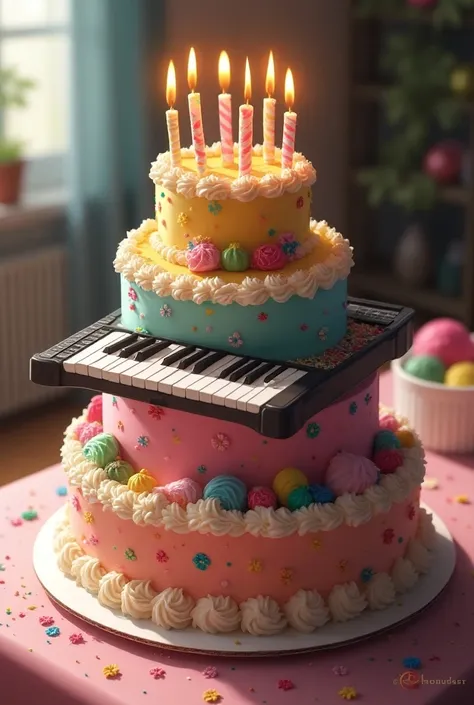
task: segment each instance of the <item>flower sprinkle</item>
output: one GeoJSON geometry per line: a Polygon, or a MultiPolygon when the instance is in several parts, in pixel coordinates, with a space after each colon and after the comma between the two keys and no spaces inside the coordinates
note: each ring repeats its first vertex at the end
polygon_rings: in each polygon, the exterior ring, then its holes
{"type": "Polygon", "coordinates": [[[21,518],[26,521],[33,521],[37,519],[38,518],[38,514],[36,510],[31,509],[26,511],[25,511],[21,514],[21,518]]]}
{"type": "Polygon", "coordinates": [[[296,206],[299,210],[300,209],[304,206],[304,199],[301,195],[297,200],[296,202],[296,206]]]}
{"type": "Polygon", "coordinates": [[[285,584],[289,584],[292,580],[293,576],[293,570],[292,570],[288,568],[283,568],[280,573],[280,577],[281,581],[285,584]]]}
{"type": "Polygon", "coordinates": [[[276,233],[277,232],[276,229],[272,228],[271,227],[268,231],[268,235],[271,237],[273,237],[276,233]]]}
{"type": "Polygon", "coordinates": [[[148,415],[150,415],[153,419],[157,420],[161,420],[165,413],[163,408],[153,405],[149,405],[148,410],[148,415]]]}
{"type": "Polygon", "coordinates": [[[85,643],[84,640],[82,633],[74,633],[69,636],[69,640],[71,644],[76,645],[77,645],[85,643]]]}
{"type": "Polygon", "coordinates": [[[243,345],[243,341],[240,334],[241,333],[235,332],[233,334],[228,337],[228,342],[232,345],[230,346],[235,347],[237,348],[243,345]]]}
{"type": "Polygon", "coordinates": [[[85,513],[84,511],[83,517],[85,521],[87,524],[91,524],[94,522],[94,518],[92,513],[90,511],[86,511],[85,513]]]}
{"type": "Polygon", "coordinates": [[[217,433],[212,437],[211,442],[213,449],[222,452],[226,451],[230,446],[230,439],[226,434],[222,433],[217,433]]]}
{"type": "Polygon", "coordinates": [[[462,494],[454,497],[454,501],[457,503],[466,505],[470,504],[470,500],[468,496],[464,494],[462,494]]]}
{"type": "Polygon", "coordinates": [[[312,439],[316,438],[319,435],[320,431],[320,427],[318,423],[312,422],[307,425],[306,429],[306,433],[307,437],[312,439]]]}
{"type": "Polygon", "coordinates": [[[210,213],[214,216],[217,216],[222,210],[222,205],[217,201],[211,201],[208,205],[208,209],[210,213]]]}
{"type": "Polygon", "coordinates": [[[304,323],[300,325],[300,329],[302,332],[306,332],[309,328],[309,326],[305,323],[304,323]]]}
{"type": "Polygon", "coordinates": [[[278,689],[282,690],[287,691],[294,689],[294,683],[289,679],[280,679],[278,682],[278,689]]]}
{"type": "Polygon", "coordinates": [[[10,523],[13,527],[18,527],[22,525],[23,523],[22,519],[18,518],[15,518],[11,520],[10,523]]]}
{"type": "Polygon", "coordinates": [[[407,514],[409,519],[412,520],[415,518],[416,514],[416,510],[414,505],[412,504],[410,504],[408,508],[407,514]]]}
{"type": "Polygon", "coordinates": [[[348,674],[349,672],[348,668],[342,665],[337,665],[332,667],[332,673],[335,675],[340,676],[344,676],[348,674]]]}
{"type": "Polygon", "coordinates": [[[327,334],[329,330],[327,327],[322,327],[318,332],[318,337],[321,341],[325,341],[327,338],[327,334]]]}
{"type": "Polygon", "coordinates": [[[167,304],[163,304],[160,309],[160,313],[161,317],[171,317],[172,313],[172,311],[171,307],[167,304]]]}
{"type": "Polygon", "coordinates": [[[150,669],[149,674],[155,679],[164,679],[166,675],[166,671],[162,668],[158,667],[154,667],[150,669]]]}
{"type": "Polygon", "coordinates": [[[218,691],[214,689],[209,689],[205,691],[204,690],[203,697],[204,702],[211,703],[217,703],[221,701],[222,697],[218,691]]]}
{"type": "Polygon", "coordinates": [[[165,551],[161,550],[158,550],[156,554],[156,560],[161,563],[165,563],[169,561],[169,557],[165,551]]]}
{"type": "Polygon", "coordinates": [[[356,402],[355,401],[351,402],[351,403],[349,407],[349,412],[351,415],[355,415],[357,413],[358,407],[356,402]]]}
{"type": "Polygon", "coordinates": [[[50,616],[40,616],[39,618],[39,622],[41,626],[48,627],[53,625],[54,623],[54,618],[50,616]]]}
{"type": "Polygon", "coordinates": [[[51,626],[45,630],[46,635],[49,637],[56,637],[60,635],[60,631],[59,627],[55,626],[51,626]]]}
{"type": "Polygon", "coordinates": [[[203,676],[208,679],[216,678],[218,676],[218,672],[216,667],[212,666],[207,666],[202,673],[203,676]]]}
{"type": "Polygon", "coordinates": [[[118,430],[123,432],[124,430],[124,424],[120,419],[117,423],[117,428],[118,430]]]}
{"type": "Polygon", "coordinates": [[[198,570],[203,571],[207,570],[211,563],[211,559],[204,553],[197,553],[192,560],[194,564],[198,570]]]}
{"type": "Polygon", "coordinates": [[[132,301],[136,301],[138,298],[138,296],[134,289],[130,286],[128,290],[128,298],[132,300],[132,301]]]}
{"type": "Polygon", "coordinates": [[[89,538],[89,544],[93,546],[95,546],[99,543],[99,539],[94,535],[92,534],[89,538]]]}
{"type": "Polygon", "coordinates": [[[143,436],[143,435],[138,437],[137,442],[140,447],[147,447],[149,444],[149,439],[147,436],[143,436]]]}
{"type": "Polygon", "coordinates": [[[106,665],[103,669],[103,674],[107,679],[115,678],[120,675],[120,669],[118,665],[114,664],[106,665]]]}
{"type": "Polygon", "coordinates": [[[268,319],[268,314],[264,312],[260,312],[257,317],[259,321],[264,322],[268,319]]]}
{"type": "Polygon", "coordinates": [[[60,486],[56,488],[56,494],[61,497],[67,495],[68,491],[66,486],[60,486]]]}
{"type": "Polygon", "coordinates": [[[357,698],[358,694],[355,688],[351,686],[346,686],[342,688],[342,689],[338,691],[338,695],[342,698],[346,700],[352,700],[357,698]]]}
{"type": "Polygon", "coordinates": [[[138,560],[137,559],[136,555],[133,549],[129,548],[125,550],[124,554],[126,559],[132,561],[138,560]]]}
{"type": "Polygon", "coordinates": [[[297,255],[300,244],[295,238],[294,233],[283,233],[279,239],[279,243],[284,254],[291,260],[295,259],[297,255]]]}
{"type": "Polygon", "coordinates": [[[374,572],[372,568],[368,567],[362,570],[360,574],[360,579],[361,577],[362,582],[367,583],[373,578],[374,574],[374,572]]]}
{"type": "Polygon", "coordinates": [[[177,217],[177,224],[184,227],[189,221],[189,217],[186,213],[182,212],[180,212],[177,217]]]}
{"type": "Polygon", "coordinates": [[[258,573],[262,571],[262,563],[260,559],[254,559],[249,562],[248,569],[249,572],[258,573]]]}
{"type": "Polygon", "coordinates": [[[394,531],[392,528],[389,528],[385,529],[382,535],[384,545],[385,544],[390,544],[393,542],[395,535],[394,531]]]}
{"type": "Polygon", "coordinates": [[[72,495],[70,501],[72,506],[76,511],[80,511],[80,504],[77,495],[72,495]]]}
{"type": "Polygon", "coordinates": [[[203,465],[199,465],[201,466],[198,466],[197,471],[199,474],[205,474],[207,472],[207,468],[203,465]]]}

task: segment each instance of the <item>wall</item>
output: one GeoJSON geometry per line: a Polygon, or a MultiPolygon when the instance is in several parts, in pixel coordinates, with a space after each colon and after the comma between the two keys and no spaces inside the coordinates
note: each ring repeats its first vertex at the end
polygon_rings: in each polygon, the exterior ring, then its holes
{"type": "Polygon", "coordinates": [[[164,87],[168,58],[174,58],[178,76],[178,108],[181,112],[182,145],[190,143],[190,133],[188,125],[186,96],[188,92],[186,80],[187,55],[191,45],[195,45],[198,61],[198,89],[202,96],[205,134],[208,145],[218,139],[217,100],[218,91],[217,66],[219,51],[225,48],[229,53],[233,70],[231,89],[234,99],[234,127],[237,123],[237,108],[243,95],[244,63],[247,54],[251,65],[255,114],[254,141],[261,142],[261,107],[264,94],[264,82],[269,48],[275,52],[277,75],[277,97],[280,109],[276,135],[281,135],[284,76],[287,66],[291,66],[295,77],[296,98],[295,109],[298,113],[297,149],[313,161],[319,175],[313,211],[317,218],[327,220],[337,227],[343,227],[344,221],[347,107],[348,0],[301,0],[293,5],[289,1],[275,0],[165,0],[165,27],[166,45],[158,79],[164,87]]]}

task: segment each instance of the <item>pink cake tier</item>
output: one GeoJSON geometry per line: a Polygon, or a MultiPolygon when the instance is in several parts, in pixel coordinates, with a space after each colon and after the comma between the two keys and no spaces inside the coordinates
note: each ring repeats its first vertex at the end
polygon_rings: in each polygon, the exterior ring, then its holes
{"type": "Polygon", "coordinates": [[[270,486],[278,470],[289,466],[298,468],[306,474],[311,482],[319,482],[331,458],[340,450],[367,457],[371,452],[374,435],[378,429],[378,379],[375,374],[348,395],[311,418],[296,435],[290,438],[281,440],[264,437],[247,427],[213,418],[169,409],[164,409],[126,399],[103,394],[103,430],[115,435],[120,444],[121,456],[139,470],[143,467],[162,484],[188,477],[203,482],[221,474],[236,474],[246,483],[270,486]]]}
{"type": "MultiPolygon", "coordinates": [[[[127,485],[110,479],[106,471],[84,456],[84,448],[77,436],[86,416],[74,420],[66,432],[62,453],[63,464],[72,488],[68,517],[58,529],[55,544],[60,569],[97,596],[101,604],[135,619],[150,619],[162,629],[195,627],[213,633],[241,630],[256,635],[272,635],[290,626],[301,632],[310,632],[330,620],[343,621],[356,617],[367,608],[381,609],[393,603],[397,592],[408,590],[429,567],[434,536],[430,517],[419,506],[419,493],[424,474],[424,453],[417,436],[406,427],[406,421],[385,416],[383,426],[391,425],[397,433],[399,466],[359,493],[345,492],[325,503],[314,502],[293,511],[285,507],[260,506],[244,511],[226,510],[215,497],[188,502],[170,501],[151,475],[134,475],[127,485]],[[142,481],[151,485],[148,491],[133,491],[142,488],[142,481]]],[[[273,454],[273,474],[270,478],[270,456],[260,475],[260,468],[238,475],[248,483],[268,485],[282,466],[281,452],[273,454]]],[[[253,450],[242,440],[249,431],[240,426],[231,433],[243,461],[253,450]]],[[[161,481],[184,476],[185,468],[183,457],[178,472],[161,477],[161,481]]],[[[228,465],[214,465],[208,476],[228,471],[228,465]]],[[[192,456],[197,451],[188,439],[184,446],[192,456]]],[[[110,408],[103,414],[106,425],[112,413],[110,408]]],[[[156,461],[153,472],[168,466],[156,461]]],[[[123,400],[118,400],[112,414],[118,413],[123,400]]],[[[166,417],[154,420],[160,430],[166,417]]],[[[161,437],[156,430],[149,445],[161,437]]],[[[136,415],[147,419],[136,404],[136,415]]],[[[209,421],[200,416],[195,425],[209,421]]],[[[317,453],[318,469],[323,466],[317,453]]],[[[202,441],[194,436],[200,450],[202,441]]]]}

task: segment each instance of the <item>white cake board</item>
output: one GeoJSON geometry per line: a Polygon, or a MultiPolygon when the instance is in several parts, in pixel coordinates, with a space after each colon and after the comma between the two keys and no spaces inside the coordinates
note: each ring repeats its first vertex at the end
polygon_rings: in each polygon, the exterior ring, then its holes
{"type": "Polygon", "coordinates": [[[438,596],[447,584],[454,570],[456,557],[454,542],[444,522],[426,506],[422,505],[433,514],[433,521],[438,537],[433,564],[428,575],[421,577],[412,591],[398,597],[394,605],[382,611],[367,611],[354,620],[343,623],[330,623],[310,634],[303,634],[290,629],[279,635],[270,637],[256,637],[240,632],[221,635],[210,635],[194,629],[178,631],[168,631],[158,627],[149,620],[140,621],[127,618],[120,613],[101,606],[96,597],[67,577],[59,570],[52,547],[55,528],[63,518],[64,507],[56,512],[42,527],[35,541],[33,556],[34,568],[41,583],[52,599],[65,609],[93,625],[131,640],[173,650],[204,654],[268,656],[307,652],[343,646],[398,625],[425,608],[438,596]]]}

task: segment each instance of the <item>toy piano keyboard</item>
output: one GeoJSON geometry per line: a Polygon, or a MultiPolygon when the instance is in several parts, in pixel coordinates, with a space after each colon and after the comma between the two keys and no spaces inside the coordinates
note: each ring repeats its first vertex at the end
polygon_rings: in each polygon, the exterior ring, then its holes
{"type": "Polygon", "coordinates": [[[348,298],[348,332],[339,344],[318,357],[276,362],[187,345],[126,329],[120,323],[120,310],[110,315],[33,358],[30,367],[31,381],[48,386],[80,387],[243,424],[268,437],[287,438],[295,434],[309,418],[329,405],[374,372],[387,361],[403,355],[411,345],[413,310],[402,307],[359,299],[348,298]]]}

